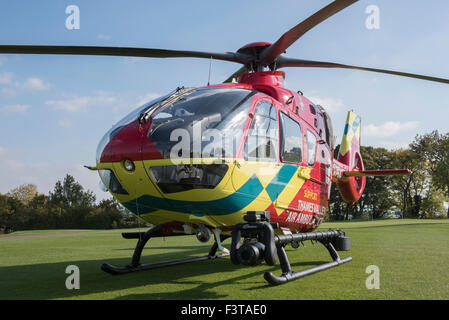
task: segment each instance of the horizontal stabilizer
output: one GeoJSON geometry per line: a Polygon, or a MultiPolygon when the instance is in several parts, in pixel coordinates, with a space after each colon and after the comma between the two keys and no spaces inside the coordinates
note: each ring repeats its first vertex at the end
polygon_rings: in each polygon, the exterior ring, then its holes
{"type": "Polygon", "coordinates": [[[84,165],[84,167],[90,170],[95,171],[99,170],[96,166],[92,166],[84,165]]]}
{"type": "Polygon", "coordinates": [[[353,171],[349,171],[343,172],[343,176],[349,177],[354,176],[354,177],[367,176],[381,176],[402,175],[410,175],[411,171],[407,169],[386,169],[384,170],[371,170],[353,171]]]}

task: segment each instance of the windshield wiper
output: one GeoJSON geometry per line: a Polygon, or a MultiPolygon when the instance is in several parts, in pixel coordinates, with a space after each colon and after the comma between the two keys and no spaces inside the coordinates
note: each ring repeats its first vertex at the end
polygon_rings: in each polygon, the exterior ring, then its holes
{"type": "Polygon", "coordinates": [[[144,110],[140,115],[138,119],[140,124],[141,123],[146,123],[148,119],[154,111],[164,106],[177,101],[184,96],[197,90],[197,88],[194,88],[186,89],[183,87],[177,87],[175,90],[168,94],[166,98],[161,101],[156,105],[152,107],[150,107],[144,110]]]}

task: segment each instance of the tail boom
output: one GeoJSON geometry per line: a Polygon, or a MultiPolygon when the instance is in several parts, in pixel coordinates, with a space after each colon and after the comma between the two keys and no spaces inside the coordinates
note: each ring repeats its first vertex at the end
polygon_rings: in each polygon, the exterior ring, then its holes
{"type": "Polygon", "coordinates": [[[411,171],[407,169],[386,169],[384,170],[373,170],[351,171],[344,171],[343,174],[344,177],[357,177],[376,176],[385,176],[406,175],[410,175],[411,171]]]}

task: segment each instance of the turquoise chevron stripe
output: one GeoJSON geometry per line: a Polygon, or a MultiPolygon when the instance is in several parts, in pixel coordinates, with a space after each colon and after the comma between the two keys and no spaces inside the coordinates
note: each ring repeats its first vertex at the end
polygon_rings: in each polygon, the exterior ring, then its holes
{"type": "Polygon", "coordinates": [[[273,203],[277,199],[279,195],[284,189],[298,169],[298,167],[293,165],[283,165],[276,175],[268,185],[265,190],[273,203]]]}
{"type": "Polygon", "coordinates": [[[139,214],[137,215],[150,213],[156,211],[158,210],[156,209],[148,208],[141,203],[140,200],[143,197],[141,197],[136,200],[133,200],[129,202],[122,203],[123,206],[130,211],[135,214],[139,214]]]}
{"type": "MultiPolygon", "coordinates": [[[[226,215],[239,211],[256,199],[263,190],[263,186],[255,174],[245,183],[245,184],[232,194],[226,197],[220,199],[207,201],[190,201],[167,199],[146,195],[140,196],[137,201],[139,208],[139,214],[144,214],[159,210],[166,210],[189,214],[194,214],[198,216],[207,215],[226,215]]],[[[136,199],[122,204],[129,210],[137,214],[136,199]]]]}
{"type": "Polygon", "coordinates": [[[361,117],[359,116],[357,116],[354,121],[352,125],[352,129],[355,134],[358,129],[361,121],[361,117]]]}

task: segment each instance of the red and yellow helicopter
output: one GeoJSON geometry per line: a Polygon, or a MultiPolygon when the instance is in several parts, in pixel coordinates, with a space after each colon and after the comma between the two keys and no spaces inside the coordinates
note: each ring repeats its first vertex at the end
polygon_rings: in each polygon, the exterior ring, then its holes
{"type": "Polygon", "coordinates": [[[363,193],[367,175],[409,175],[409,170],[391,170],[373,171],[365,170],[360,150],[361,118],[353,112],[349,111],[337,159],[333,157],[335,146],[332,122],[325,109],[309,100],[300,93],[284,88],[285,73],[279,69],[289,67],[342,68],[384,73],[445,83],[449,80],[410,73],[325,62],[296,59],[283,56],[284,51],[309,30],[353,3],[357,0],[335,0],[282,35],[275,43],[257,42],[245,45],[236,52],[221,53],[121,47],[0,45],[0,53],[17,54],[52,54],[124,56],[158,58],[201,58],[228,61],[244,65],[223,83],[199,88],[180,88],[133,111],[109,130],[98,145],[96,163],[90,170],[97,170],[103,183],[112,195],[126,208],[155,227],[145,232],[123,233],[123,238],[138,239],[131,263],[123,268],[104,263],[101,268],[112,275],[228,256],[234,264],[255,265],[263,261],[269,265],[275,265],[279,259],[282,271],[279,277],[268,271],[264,276],[269,283],[276,285],[349,262],[352,257],[340,258],[338,252],[350,250],[350,239],[340,230],[314,232],[324,219],[329,203],[331,184],[335,181],[345,201],[355,203],[363,193]],[[214,235],[214,242],[209,253],[205,256],[144,264],[139,263],[142,251],[150,237],[182,235],[195,233],[199,241],[206,242],[214,235]],[[333,261],[297,272],[292,271],[284,248],[288,243],[295,247],[305,240],[314,240],[323,244],[329,252],[333,261]],[[230,251],[222,246],[222,242],[231,237],[230,251]]]}

